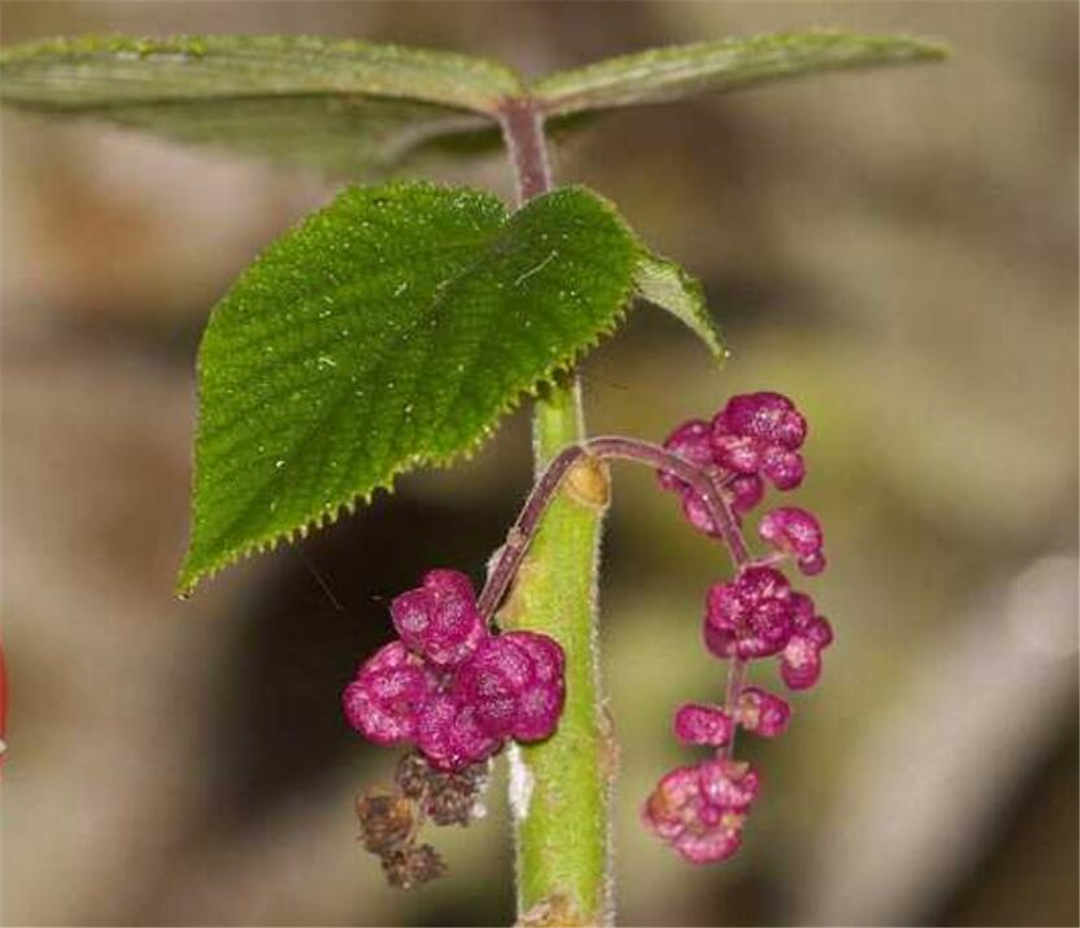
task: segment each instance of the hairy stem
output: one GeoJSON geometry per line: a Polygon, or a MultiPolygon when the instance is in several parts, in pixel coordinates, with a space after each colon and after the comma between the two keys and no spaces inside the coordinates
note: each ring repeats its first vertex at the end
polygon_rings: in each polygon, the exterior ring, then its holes
{"type": "MultiPolygon", "coordinates": [[[[592,494],[558,493],[535,510],[536,530],[524,563],[510,540],[504,554],[515,561],[491,572],[496,584],[483,602],[493,610],[510,580],[516,576],[516,584],[499,617],[504,626],[545,632],[559,641],[566,655],[567,704],[557,732],[544,743],[522,747],[512,754],[512,798],[514,802],[518,922],[548,925],[601,924],[610,920],[608,856],[610,784],[610,751],[602,715],[596,635],[597,569],[602,516],[607,497],[606,476],[600,471],[590,487],[592,494]]],[[[505,100],[500,116],[521,203],[552,188],[541,113],[531,100],[505,100]]],[[[581,442],[585,435],[579,380],[575,377],[552,388],[534,404],[534,462],[538,476],[563,448],[581,442]]],[[[564,482],[562,473],[552,489],[564,482]]]]}

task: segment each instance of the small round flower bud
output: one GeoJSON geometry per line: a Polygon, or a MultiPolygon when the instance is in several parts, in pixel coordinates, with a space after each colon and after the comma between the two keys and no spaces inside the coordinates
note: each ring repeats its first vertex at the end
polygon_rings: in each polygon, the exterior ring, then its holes
{"type": "Polygon", "coordinates": [[[394,625],[406,647],[434,665],[455,666],[473,653],[489,633],[476,608],[476,597],[471,582],[463,573],[450,570],[432,570],[425,575],[422,587],[401,594],[392,601],[391,609],[394,625]]]}
{"type": "Polygon", "coordinates": [[[718,813],[715,823],[705,831],[689,830],[672,843],[675,850],[688,862],[701,865],[720,862],[733,856],[741,846],[742,834],[746,819],[746,813],[727,811],[718,813]]]}
{"type": "Polygon", "coordinates": [[[342,699],[344,712],[350,725],[370,740],[379,744],[388,745],[410,740],[415,737],[417,714],[434,689],[434,678],[418,658],[407,650],[401,642],[395,641],[383,647],[362,665],[355,680],[345,688],[342,699]]]}
{"type": "MultiPolygon", "coordinates": [[[[711,425],[703,420],[694,419],[683,423],[670,434],[662,445],[666,450],[701,468],[713,465],[713,450],[711,440],[711,425]]],[[[657,475],[660,485],[666,489],[681,491],[687,489],[686,483],[670,472],[660,470],[657,475]]]]}
{"type": "Polygon", "coordinates": [[[801,558],[797,562],[797,566],[802,573],[807,576],[813,576],[822,573],[828,564],[824,554],[819,551],[801,558]]]}
{"type": "Polygon", "coordinates": [[[531,679],[520,694],[517,724],[511,733],[517,741],[530,742],[542,740],[553,734],[561,716],[565,700],[565,655],[560,645],[552,638],[542,634],[527,632],[510,632],[500,637],[510,640],[529,655],[532,671],[531,679]]]}
{"type": "Polygon", "coordinates": [[[773,738],[781,734],[787,727],[792,711],[790,706],[784,699],[758,687],[746,686],[740,693],[736,718],[741,727],[764,738],[773,738]]]}
{"type": "MultiPolygon", "coordinates": [[[[714,469],[714,454],[711,439],[711,424],[702,420],[694,419],[684,423],[674,430],[663,444],[664,448],[703,470],[714,469]]],[[[661,470],[656,473],[661,487],[681,493],[683,501],[683,511],[689,522],[700,531],[714,536],[719,534],[705,501],[687,483],[668,471],[661,470]]]]}
{"type": "Polygon", "coordinates": [[[801,634],[805,635],[821,651],[833,642],[833,633],[832,628],[827,619],[821,616],[815,616],[813,620],[808,624],[805,630],[801,634]]]}
{"type": "Polygon", "coordinates": [[[727,744],[731,739],[735,727],[734,720],[722,708],[705,705],[693,704],[685,704],[677,710],[674,720],[674,729],[676,736],[681,742],[691,745],[708,745],[717,747],[727,744]]]}
{"type": "Polygon", "coordinates": [[[800,690],[809,688],[815,685],[820,677],[822,666],[819,650],[805,638],[795,637],[789,642],[782,655],[780,671],[784,683],[792,690],[800,690]]]}
{"type": "Polygon", "coordinates": [[[759,392],[754,394],[734,396],[729,400],[720,416],[724,427],[730,434],[747,436],[761,440],[771,445],[778,445],[790,450],[796,450],[802,445],[806,435],[806,423],[790,399],[780,394],[771,392],[759,392]]]}
{"type": "Polygon", "coordinates": [[[737,474],[725,485],[725,495],[729,498],[732,508],[736,513],[743,514],[752,510],[761,500],[764,494],[764,484],[759,476],[755,474],[737,474]]]}
{"type": "Polygon", "coordinates": [[[416,745],[433,766],[443,770],[458,771],[489,757],[501,748],[503,741],[488,734],[478,722],[475,706],[462,703],[449,694],[438,694],[426,703],[419,714],[416,726],[416,745]]]}
{"type": "Polygon", "coordinates": [[[812,514],[798,507],[781,507],[768,513],[762,518],[759,528],[760,537],[778,551],[795,557],[799,569],[805,574],[814,574],[824,569],[825,561],[822,553],[823,535],[819,522],[812,514]]]}
{"type": "Polygon", "coordinates": [[[764,455],[769,446],[752,437],[725,433],[714,434],[713,440],[715,459],[720,466],[727,470],[744,475],[753,475],[760,471],[764,464],[764,455]]]}
{"type": "Polygon", "coordinates": [[[696,766],[677,768],[663,777],[645,804],[642,814],[645,825],[688,861],[701,864],[719,861],[728,858],[739,848],[745,817],[758,791],[758,777],[747,764],[729,761],[707,761],[696,766]]]}
{"type": "Polygon", "coordinates": [[[561,647],[550,637],[530,632],[511,632],[487,640],[474,656],[458,669],[452,689],[460,701],[475,707],[479,723],[489,735],[499,738],[511,737],[523,741],[535,741],[549,736],[556,727],[564,702],[564,657],[561,647]]]}
{"type": "Polygon", "coordinates": [[[719,535],[719,531],[704,499],[697,493],[688,487],[682,494],[682,508],[687,521],[697,530],[714,537],[719,535]]]}
{"type": "Polygon", "coordinates": [[[748,762],[729,760],[709,760],[699,765],[699,772],[702,794],[708,802],[724,810],[747,811],[755,800],[760,788],[760,777],[748,762]]]}
{"type": "Polygon", "coordinates": [[[821,617],[814,617],[805,627],[794,634],[782,653],[780,671],[785,684],[791,689],[798,690],[812,687],[819,679],[822,667],[820,652],[832,642],[832,630],[827,620],[821,617]]]}
{"type": "Polygon", "coordinates": [[[737,657],[745,659],[764,657],[781,652],[791,636],[793,619],[790,586],[782,573],[771,567],[747,567],[732,582],[715,585],[709,589],[704,633],[706,645],[712,653],[721,658],[737,657]]]}
{"type": "Polygon", "coordinates": [[[733,397],[712,422],[712,438],[715,462],[724,468],[743,475],[764,474],[779,490],[790,490],[799,485],[805,474],[805,464],[797,451],[806,437],[806,423],[789,399],[775,393],[756,393],[733,397]]]}
{"type": "Polygon", "coordinates": [[[784,491],[793,490],[801,484],[805,476],[805,463],[800,453],[788,451],[773,447],[765,451],[762,455],[761,471],[778,490],[784,491]]]}

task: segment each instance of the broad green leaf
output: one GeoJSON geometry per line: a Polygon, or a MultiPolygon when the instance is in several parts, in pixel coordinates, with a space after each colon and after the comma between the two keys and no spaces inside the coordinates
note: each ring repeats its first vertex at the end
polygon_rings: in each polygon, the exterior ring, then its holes
{"type": "Polygon", "coordinates": [[[906,35],[862,35],[829,30],[817,30],[809,32],[763,35],[746,38],[734,38],[656,49],[605,60],[582,68],[548,75],[533,86],[530,93],[542,102],[548,115],[557,116],[609,108],[676,100],[707,91],[722,91],[745,87],[768,81],[826,71],[939,59],[948,56],[948,46],[936,41],[906,35]]]}
{"type": "Polygon", "coordinates": [[[0,50],[0,101],[54,115],[95,117],[120,125],[148,130],[182,142],[208,144],[291,163],[338,171],[381,172],[442,137],[494,128],[494,114],[502,98],[520,91],[520,81],[513,71],[494,62],[457,54],[359,42],[296,36],[222,36],[140,39],[119,36],[48,40],[0,50]]]}
{"type": "Polygon", "coordinates": [[[615,327],[632,295],[642,247],[608,203],[583,188],[564,188],[534,200],[509,217],[499,201],[486,193],[421,184],[395,184],[379,188],[351,189],[267,249],[214,309],[199,355],[200,419],[196,442],[193,534],[178,588],[188,592],[200,578],[243,556],[332,521],[400,473],[420,465],[443,463],[474,448],[505,410],[615,327]]]}
{"type": "Polygon", "coordinates": [[[718,361],[723,362],[728,354],[719,328],[709,311],[701,283],[673,262],[644,251],[639,256],[634,275],[634,283],[637,294],[644,299],[670,312],[697,334],[718,361]]]}

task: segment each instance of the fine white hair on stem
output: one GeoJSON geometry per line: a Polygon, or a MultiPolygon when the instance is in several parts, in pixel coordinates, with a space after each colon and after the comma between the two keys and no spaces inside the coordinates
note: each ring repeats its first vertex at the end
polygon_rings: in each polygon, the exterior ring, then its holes
{"type": "Polygon", "coordinates": [[[528,816],[534,784],[533,774],[521,757],[521,751],[517,744],[511,743],[508,749],[509,783],[508,793],[511,811],[515,821],[520,824],[526,820],[528,816]]]}

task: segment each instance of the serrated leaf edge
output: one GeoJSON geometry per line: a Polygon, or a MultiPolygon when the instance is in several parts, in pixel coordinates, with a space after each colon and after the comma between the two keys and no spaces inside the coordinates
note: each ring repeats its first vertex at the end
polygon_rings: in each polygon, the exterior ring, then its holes
{"type": "MultiPolygon", "coordinates": [[[[569,372],[606,337],[612,336],[626,318],[635,295],[636,259],[617,307],[608,324],[597,329],[595,335],[573,351],[567,360],[552,363],[537,377],[513,391],[512,397],[501,406],[473,440],[464,447],[447,455],[415,455],[405,459],[382,478],[377,479],[366,493],[356,492],[347,500],[318,510],[293,529],[272,532],[211,561],[206,567],[193,572],[189,567],[191,552],[190,545],[174,591],[180,599],[188,599],[201,582],[216,576],[225,569],[258,554],[273,552],[284,542],[292,544],[306,538],[311,532],[335,524],[342,516],[354,514],[358,505],[367,505],[378,491],[393,492],[395,481],[422,467],[445,468],[472,458],[494,433],[503,418],[520,407],[524,396],[536,400],[541,387],[552,382],[559,373],[569,372]]],[[[597,201],[627,233],[635,243],[639,240],[610,200],[582,185],[571,185],[554,189],[547,197],[569,190],[581,190],[597,201]]],[[[396,182],[394,186],[425,186],[448,189],[444,186],[422,181],[418,182],[396,182]]],[[[466,187],[451,187],[457,189],[473,190],[466,187]]]]}

